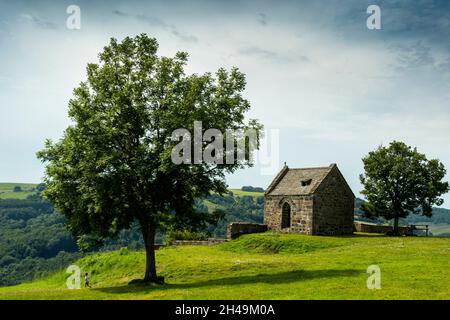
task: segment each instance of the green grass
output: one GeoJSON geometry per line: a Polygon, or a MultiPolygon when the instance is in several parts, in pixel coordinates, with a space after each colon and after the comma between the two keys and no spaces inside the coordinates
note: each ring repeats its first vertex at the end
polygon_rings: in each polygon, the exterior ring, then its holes
{"type": "Polygon", "coordinates": [[[208,212],[214,212],[214,210],[219,209],[223,209],[224,207],[224,206],[213,203],[208,200],[203,200],[203,204],[208,208],[208,212]]]}
{"type": "Polygon", "coordinates": [[[229,191],[232,191],[235,197],[236,196],[251,196],[255,198],[257,197],[264,196],[264,193],[262,192],[257,192],[243,191],[239,189],[229,189],[229,191]]]}
{"type": "Polygon", "coordinates": [[[24,199],[30,195],[32,195],[36,193],[35,188],[37,186],[36,184],[22,183],[0,183],[0,199],[24,199]],[[22,190],[21,192],[13,192],[14,188],[14,187],[19,186],[23,189],[22,190]]]}
{"type": "MultiPolygon", "coordinates": [[[[255,202],[255,198],[264,196],[264,192],[255,192],[243,191],[239,189],[227,189],[232,192],[235,197],[237,196],[241,197],[244,196],[249,196],[253,197],[255,202]]],[[[208,208],[209,212],[212,212],[217,209],[223,209],[223,206],[216,204],[213,203],[207,200],[202,201],[207,208],[208,208]]]]}
{"type": "Polygon", "coordinates": [[[129,282],[142,276],[145,258],[144,253],[125,250],[90,255],[76,262],[84,272],[91,273],[92,289],[69,290],[64,287],[67,275],[64,270],[46,278],[16,286],[0,288],[0,299],[450,299],[450,248],[448,239],[442,238],[409,237],[395,238],[370,235],[359,235],[344,237],[325,237],[267,233],[243,236],[231,242],[213,246],[191,246],[167,247],[157,251],[157,265],[159,274],[165,276],[166,285],[147,285],[129,284],[129,282]],[[377,264],[381,269],[381,290],[370,290],[366,288],[367,266],[377,264]]]}

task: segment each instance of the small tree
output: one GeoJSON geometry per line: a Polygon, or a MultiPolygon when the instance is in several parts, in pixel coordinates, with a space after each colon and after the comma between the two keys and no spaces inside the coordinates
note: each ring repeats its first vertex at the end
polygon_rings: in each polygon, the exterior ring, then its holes
{"type": "Polygon", "coordinates": [[[394,219],[394,234],[398,235],[399,218],[404,218],[411,214],[421,214],[428,217],[432,215],[432,205],[443,205],[443,199],[439,197],[449,191],[449,183],[442,181],[446,173],[444,166],[439,160],[427,160],[425,155],[401,142],[394,141],[387,147],[380,146],[377,150],[370,152],[363,160],[365,173],[359,176],[364,188],[361,193],[366,196],[367,202],[362,205],[362,210],[367,217],[381,216],[388,220],[394,219]]]}
{"type": "MultiPolygon", "coordinates": [[[[113,38],[99,55],[100,64],[89,64],[87,68],[87,80],[74,90],[74,97],[69,104],[69,115],[73,122],[66,130],[61,140],[56,143],[47,140],[45,148],[37,156],[46,163],[46,172],[44,196],[48,197],[65,216],[69,230],[83,243],[87,241],[101,243],[105,238],[117,235],[120,230],[129,228],[135,220],[139,223],[146,249],[146,262],[145,281],[159,282],[156,272],[154,244],[156,229],[185,229],[191,231],[204,228],[207,223],[217,222],[218,216],[194,209],[196,199],[207,196],[212,192],[222,194],[227,192],[224,175],[251,164],[249,153],[259,146],[259,133],[262,126],[254,119],[245,124],[244,114],[251,106],[241,95],[245,88],[245,76],[235,68],[230,71],[219,69],[215,74],[185,75],[184,68],[187,61],[187,53],[179,52],[173,58],[157,56],[158,41],[143,34],[133,38],[127,37],[120,43],[113,38]],[[172,133],[180,128],[195,137],[195,121],[202,121],[204,130],[213,128],[220,132],[228,131],[227,138],[242,142],[239,132],[252,128],[257,132],[258,141],[244,151],[245,157],[236,157],[232,163],[220,161],[216,163],[185,161],[181,164],[175,164],[170,157],[179,141],[174,141],[172,133]]],[[[205,141],[200,141],[201,152],[211,146],[205,141]]],[[[209,138],[217,144],[221,142],[215,136],[209,138]]],[[[229,152],[219,153],[215,156],[230,156],[229,152]]]]}
{"type": "Polygon", "coordinates": [[[22,187],[20,186],[16,186],[13,188],[13,192],[22,192],[22,187]]]}

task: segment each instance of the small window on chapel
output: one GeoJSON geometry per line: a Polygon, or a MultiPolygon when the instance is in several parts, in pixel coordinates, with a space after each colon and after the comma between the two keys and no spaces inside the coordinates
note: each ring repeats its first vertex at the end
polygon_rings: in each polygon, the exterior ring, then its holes
{"type": "Polygon", "coordinates": [[[301,182],[301,186],[304,187],[309,186],[311,184],[312,180],[313,179],[308,179],[306,180],[302,180],[301,182]]]}

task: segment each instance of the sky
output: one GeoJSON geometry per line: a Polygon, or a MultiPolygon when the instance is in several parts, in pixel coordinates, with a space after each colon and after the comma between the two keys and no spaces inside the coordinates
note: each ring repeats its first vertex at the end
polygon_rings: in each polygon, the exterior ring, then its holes
{"type": "MultiPolygon", "coordinates": [[[[266,142],[278,136],[271,145],[271,159],[276,162],[275,170],[263,171],[264,164],[257,162],[255,166],[227,176],[227,182],[232,188],[247,185],[267,187],[285,161],[289,167],[316,167],[336,162],[356,195],[360,192],[359,174],[363,172],[362,158],[370,151],[398,139],[417,148],[429,158],[438,158],[450,169],[450,1],[333,1],[75,1],[0,1],[0,182],[40,182],[45,168],[34,156],[47,138],[58,140],[70,122],[67,116],[68,104],[73,89],[84,79],[86,63],[97,62],[97,55],[113,36],[118,39],[144,33],[159,40],[159,55],[172,56],[178,51],[189,52],[188,73],[213,72],[221,67],[237,67],[246,74],[247,84],[245,96],[253,106],[246,117],[259,119],[268,129],[266,142]],[[378,5],[381,13],[381,29],[369,30],[365,22],[371,14],[366,12],[369,5],[378,5]],[[80,7],[81,29],[67,29],[66,21],[71,15],[65,12],[70,4],[80,7]]],[[[450,196],[446,194],[444,207],[450,207],[450,196]]]]}

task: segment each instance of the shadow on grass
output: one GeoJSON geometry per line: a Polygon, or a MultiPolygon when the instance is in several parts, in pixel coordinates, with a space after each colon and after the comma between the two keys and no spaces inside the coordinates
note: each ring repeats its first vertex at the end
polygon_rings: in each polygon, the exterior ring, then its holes
{"type": "Polygon", "coordinates": [[[343,238],[376,238],[376,237],[380,238],[384,238],[388,237],[384,234],[380,233],[352,233],[354,234],[346,235],[342,235],[338,237],[343,238]]]}
{"type": "Polygon", "coordinates": [[[114,287],[98,288],[92,290],[115,294],[147,292],[153,289],[163,290],[180,289],[189,289],[213,286],[231,286],[235,285],[259,283],[276,284],[290,283],[299,281],[323,278],[348,277],[352,277],[361,274],[362,270],[351,269],[337,270],[312,270],[308,271],[302,270],[296,270],[271,274],[261,274],[249,276],[240,276],[206,280],[197,282],[176,284],[167,283],[163,285],[150,284],[146,285],[132,283],[127,285],[114,287]]]}

